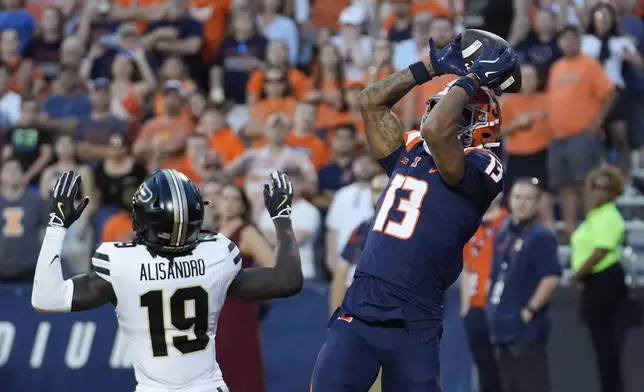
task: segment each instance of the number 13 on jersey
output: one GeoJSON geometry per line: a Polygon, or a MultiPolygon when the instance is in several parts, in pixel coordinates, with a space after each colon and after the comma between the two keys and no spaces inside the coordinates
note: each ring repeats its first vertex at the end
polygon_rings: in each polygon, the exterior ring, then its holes
{"type": "Polygon", "coordinates": [[[409,239],[413,234],[420,216],[420,210],[424,198],[428,190],[428,182],[412,177],[396,174],[390,183],[388,187],[380,208],[374,221],[373,230],[377,232],[382,232],[393,237],[404,240],[409,239]],[[396,209],[404,214],[403,218],[400,222],[396,222],[389,219],[389,213],[396,201],[396,192],[400,189],[410,192],[407,198],[401,197],[396,209]]]}
{"type": "MultiPolygon", "coordinates": [[[[396,174],[390,182],[383,199],[381,206],[376,215],[373,227],[373,231],[382,232],[390,236],[403,240],[409,239],[413,234],[417,225],[420,215],[420,211],[423,201],[428,190],[428,182],[413,177],[396,174]],[[389,219],[389,213],[396,202],[396,193],[400,189],[410,192],[408,197],[400,197],[396,209],[404,214],[401,221],[397,222],[389,219]]],[[[485,174],[491,178],[494,182],[498,183],[503,178],[503,170],[499,161],[494,155],[490,153],[490,162],[485,170],[485,174]]]]}

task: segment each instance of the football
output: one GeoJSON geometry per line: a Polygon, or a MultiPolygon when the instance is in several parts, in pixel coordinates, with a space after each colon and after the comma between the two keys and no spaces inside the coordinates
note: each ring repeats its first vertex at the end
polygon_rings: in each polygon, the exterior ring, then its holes
{"type": "MultiPolygon", "coordinates": [[[[482,44],[481,40],[486,39],[507,45],[509,45],[504,39],[492,33],[483,30],[475,29],[467,29],[462,34],[461,44],[462,54],[465,64],[468,69],[472,64],[482,53],[482,44]]],[[[500,85],[502,92],[513,93],[519,92],[521,85],[521,75],[518,63],[517,64],[512,71],[500,85]]]]}

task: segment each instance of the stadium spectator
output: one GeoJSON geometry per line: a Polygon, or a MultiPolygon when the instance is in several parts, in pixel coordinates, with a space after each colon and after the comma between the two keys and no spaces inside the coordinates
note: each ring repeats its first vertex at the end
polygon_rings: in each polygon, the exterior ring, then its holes
{"type": "Polygon", "coordinates": [[[615,203],[615,199],[623,193],[625,180],[622,173],[616,167],[603,166],[592,171],[587,177],[586,184],[589,210],[583,223],[576,229],[571,237],[571,247],[572,253],[571,266],[574,273],[570,280],[581,287],[581,314],[589,329],[591,339],[595,352],[601,388],[601,392],[621,392],[625,390],[621,365],[621,357],[624,347],[626,331],[620,325],[619,310],[627,295],[627,288],[625,284],[625,276],[621,263],[621,247],[625,233],[624,221],[615,203]]]}
{"type": "Polygon", "coordinates": [[[214,170],[222,165],[221,164],[217,152],[210,149],[207,136],[199,133],[195,133],[188,136],[184,153],[176,157],[166,158],[159,156],[153,157],[150,168],[152,172],[162,168],[174,169],[184,173],[198,185],[214,176],[214,170]]]}
{"type": "MultiPolygon", "coordinates": [[[[235,298],[228,297],[220,314],[217,329],[216,342],[217,360],[224,375],[225,381],[231,390],[243,392],[263,392],[265,389],[259,331],[259,308],[258,303],[235,298]]],[[[218,224],[218,231],[235,243],[241,251],[243,268],[248,268],[254,266],[272,266],[275,262],[270,245],[252,222],[252,206],[243,189],[234,185],[226,185],[220,192],[217,205],[219,219],[218,224]]]]}
{"type": "Polygon", "coordinates": [[[239,138],[226,124],[226,117],[223,106],[219,105],[209,104],[205,109],[196,128],[196,132],[204,135],[208,138],[209,148],[219,154],[223,164],[227,164],[231,162],[242,154],[245,148],[244,144],[239,138]]]}
{"type": "Polygon", "coordinates": [[[494,347],[490,340],[490,334],[485,311],[490,273],[494,256],[496,238],[509,213],[501,207],[501,198],[497,197],[490,206],[482,218],[481,226],[465,246],[463,254],[464,268],[460,278],[460,313],[463,319],[472,358],[477,369],[479,392],[500,392],[502,389],[494,347]]]}
{"type": "MultiPolygon", "coordinates": [[[[159,86],[163,86],[168,82],[173,80],[180,82],[181,90],[186,97],[194,93],[196,89],[196,85],[189,75],[186,66],[180,58],[176,57],[168,57],[161,66],[159,76],[160,82],[159,86]]],[[[158,116],[167,116],[165,98],[165,89],[159,89],[156,94],[154,104],[154,114],[158,116]]],[[[187,102],[183,100],[180,110],[179,116],[187,120],[192,120],[192,115],[187,102]]]]}
{"type": "Polygon", "coordinates": [[[374,214],[374,209],[370,187],[370,182],[375,174],[381,169],[370,155],[362,154],[352,162],[352,171],[355,182],[342,188],[335,193],[327,214],[325,225],[326,229],[325,242],[325,264],[327,269],[333,274],[338,264],[338,260],[353,230],[359,225],[374,214]]]}
{"type": "Polygon", "coordinates": [[[501,132],[501,136],[507,140],[504,144],[507,155],[506,169],[504,175],[504,187],[509,190],[516,179],[534,177],[538,179],[543,191],[538,209],[545,225],[554,230],[554,215],[551,197],[548,192],[548,183],[547,150],[550,143],[551,132],[545,118],[548,104],[547,94],[538,92],[540,81],[537,68],[529,63],[521,65],[521,74],[522,80],[521,93],[508,95],[502,102],[503,123],[501,132]]]}
{"type": "Polygon", "coordinates": [[[539,79],[542,83],[539,87],[541,90],[545,85],[551,65],[562,56],[557,41],[558,30],[560,26],[560,22],[556,13],[548,9],[540,9],[537,13],[535,22],[527,37],[517,45],[516,50],[518,57],[520,63],[530,63],[537,67],[539,74],[539,79]]]}
{"type": "Polygon", "coordinates": [[[44,78],[39,70],[30,59],[22,59],[13,74],[13,78],[10,85],[10,89],[22,96],[35,96],[40,97],[47,93],[47,87],[45,83],[44,78]]]}
{"type": "Polygon", "coordinates": [[[262,94],[262,88],[264,85],[264,80],[267,70],[274,67],[280,68],[287,73],[288,84],[292,87],[294,96],[299,99],[304,99],[309,87],[306,74],[291,65],[288,55],[288,48],[286,42],[278,39],[269,41],[266,51],[265,69],[260,69],[253,72],[250,76],[247,86],[247,104],[252,105],[258,101],[262,94]]]}
{"type": "Polygon", "coordinates": [[[217,231],[217,222],[220,221],[219,214],[219,202],[221,191],[224,185],[220,181],[214,180],[204,182],[200,187],[205,200],[210,201],[206,206],[206,212],[204,215],[204,229],[212,231],[217,231]]]}
{"type": "Polygon", "coordinates": [[[63,39],[63,16],[60,9],[52,6],[43,9],[38,31],[29,39],[23,52],[23,58],[33,61],[48,82],[53,80],[60,69],[60,49],[63,39]]]}
{"type": "Polygon", "coordinates": [[[492,1],[468,2],[463,3],[467,5],[465,8],[464,23],[466,28],[473,28],[480,29],[491,32],[506,39],[510,45],[515,46],[525,38],[528,33],[530,28],[529,9],[531,2],[528,0],[510,0],[498,1],[490,0],[492,1]]]}
{"type": "MultiPolygon", "coordinates": [[[[286,69],[275,67],[269,67],[264,72],[263,85],[257,101],[250,108],[250,115],[255,122],[264,123],[269,116],[274,113],[280,113],[288,118],[292,118],[295,110],[296,100],[293,94],[293,87],[290,83],[286,69]]],[[[264,135],[255,135],[247,133],[251,140],[260,138],[264,135]]]]}
{"type": "Polygon", "coordinates": [[[371,65],[368,68],[364,80],[364,86],[369,85],[390,75],[395,72],[393,64],[393,52],[394,48],[392,42],[386,39],[381,38],[374,40],[372,59],[371,65]]]}
{"type": "Polygon", "coordinates": [[[92,225],[97,228],[101,228],[106,217],[101,215],[99,209],[99,201],[96,195],[94,176],[88,165],[79,162],[77,154],[77,144],[70,135],[58,135],[54,145],[55,161],[42,172],[40,187],[40,194],[43,200],[49,200],[53,188],[60,175],[66,171],[72,170],[83,178],[81,192],[78,196],[78,201],[87,195],[92,198],[84,213],[78,221],[69,228],[63,249],[63,259],[69,261],[78,272],[86,271],[89,266],[93,242],[94,231],[92,225]]]}
{"type": "Polygon", "coordinates": [[[306,153],[316,170],[318,170],[330,161],[330,153],[326,144],[323,140],[318,137],[315,131],[316,115],[316,110],[315,106],[309,103],[304,102],[296,105],[293,118],[293,128],[288,137],[287,142],[289,146],[294,147],[306,153]]]}
{"type": "Polygon", "coordinates": [[[331,43],[327,43],[319,48],[320,52],[319,56],[320,62],[314,71],[310,79],[311,83],[311,91],[306,95],[306,100],[315,104],[318,108],[316,127],[319,130],[331,128],[337,125],[339,118],[338,113],[344,111],[346,107],[344,100],[345,70],[339,49],[331,43]]]}
{"type": "MultiPolygon", "coordinates": [[[[330,313],[332,314],[342,303],[346,291],[353,280],[353,276],[361,255],[362,251],[373,217],[372,215],[359,224],[351,233],[347,242],[338,258],[336,267],[332,274],[332,278],[329,297],[330,313]]],[[[386,174],[381,173],[374,176],[371,180],[370,184],[371,200],[374,212],[380,197],[384,191],[389,180],[386,174]]]]}
{"type": "Polygon", "coordinates": [[[92,106],[92,110],[89,116],[79,118],[77,127],[74,134],[74,139],[78,142],[77,153],[82,160],[90,162],[97,160],[104,159],[113,152],[112,146],[110,145],[112,134],[117,133],[125,135],[128,133],[128,128],[125,122],[111,114],[111,107],[112,99],[109,80],[104,78],[100,78],[91,82],[89,86],[89,95],[92,106]]]}
{"type": "Polygon", "coordinates": [[[203,45],[203,28],[201,24],[190,16],[188,10],[188,0],[168,0],[165,19],[148,24],[147,31],[142,40],[144,49],[152,51],[151,55],[155,64],[159,65],[163,63],[168,56],[176,56],[182,59],[192,79],[199,81],[204,80],[205,69],[201,60],[201,52],[203,45]]]}
{"type": "MultiPolygon", "coordinates": [[[[299,169],[295,167],[289,167],[284,171],[289,177],[293,184],[294,194],[292,208],[292,223],[299,249],[303,275],[305,279],[312,279],[316,278],[316,270],[314,248],[314,243],[318,235],[321,220],[320,213],[315,206],[302,197],[303,184],[304,179],[299,169]]],[[[271,244],[277,245],[277,239],[274,225],[268,213],[265,209],[258,221],[258,227],[266,237],[271,244]]]]}
{"type": "Polygon", "coordinates": [[[390,15],[393,15],[391,24],[386,23],[388,20],[382,26],[388,40],[393,43],[399,43],[411,38],[412,25],[411,8],[411,0],[391,0],[389,1],[391,8],[390,15]]]}
{"type": "Polygon", "coordinates": [[[0,128],[5,129],[16,123],[20,116],[21,96],[10,90],[11,71],[7,65],[0,63],[0,128]]]}
{"type": "Polygon", "coordinates": [[[2,0],[2,9],[0,12],[0,32],[5,30],[12,29],[18,33],[21,50],[36,31],[37,25],[36,20],[30,12],[24,8],[24,0],[2,0]]]}
{"type": "Polygon", "coordinates": [[[357,5],[351,5],[343,10],[340,14],[338,23],[342,26],[338,35],[331,38],[331,42],[337,47],[343,60],[345,73],[346,80],[361,80],[371,59],[373,40],[369,35],[363,34],[364,25],[367,20],[367,15],[363,8],[357,5]]]}
{"type": "Polygon", "coordinates": [[[152,157],[161,157],[165,158],[175,156],[184,149],[187,136],[193,132],[194,126],[190,118],[183,115],[181,111],[185,103],[185,92],[181,82],[174,80],[166,81],[163,87],[163,99],[166,115],[153,118],[144,124],[134,144],[133,153],[138,159],[148,159],[152,157]]]}
{"type": "Polygon", "coordinates": [[[222,102],[224,98],[240,105],[246,103],[246,84],[252,72],[262,67],[266,52],[268,40],[258,33],[251,12],[245,9],[235,9],[232,14],[231,29],[230,35],[224,39],[214,59],[210,73],[210,99],[214,102],[222,102]]]}
{"type": "Polygon", "coordinates": [[[290,125],[287,119],[282,114],[274,114],[269,116],[264,127],[267,142],[265,146],[247,149],[240,157],[223,169],[225,174],[230,180],[244,175],[244,190],[251,202],[253,217],[257,218],[263,210],[263,185],[272,171],[279,169],[283,170],[289,166],[298,167],[302,170],[305,180],[303,184],[307,192],[315,192],[317,185],[317,177],[314,167],[306,154],[286,144],[290,125]]]}
{"type": "Polygon", "coordinates": [[[24,174],[19,161],[15,159],[5,160],[0,170],[0,221],[2,230],[0,234],[0,283],[32,283],[42,235],[41,230],[45,227],[47,216],[47,208],[42,200],[38,197],[37,193],[28,192],[25,183],[22,178],[24,174]]]}
{"type": "Polygon", "coordinates": [[[331,162],[319,169],[318,174],[318,192],[314,200],[317,207],[326,212],[330,205],[336,192],[341,188],[349,184],[353,181],[352,161],[354,157],[357,143],[356,130],[352,123],[349,123],[338,126],[334,131],[330,142],[331,162]]]}
{"type": "MultiPolygon", "coordinates": [[[[420,86],[415,87],[402,101],[402,108],[401,119],[405,129],[409,130],[419,127],[421,118],[426,114],[426,104],[428,99],[446,88],[447,83],[458,78],[454,75],[441,75],[420,86]]],[[[434,42],[437,48],[441,48],[448,44],[456,35],[455,29],[452,20],[442,17],[436,17],[431,23],[429,31],[429,36],[434,42]]],[[[427,56],[427,52],[423,52],[421,59],[427,56]]],[[[412,62],[419,61],[416,57],[412,62]]]]}
{"type": "Polygon", "coordinates": [[[262,0],[262,11],[256,16],[256,22],[259,29],[268,40],[281,40],[286,44],[288,56],[291,64],[297,64],[299,49],[299,35],[297,25],[293,19],[280,13],[283,1],[279,0],[262,0]]]}
{"type": "MultiPolygon", "coordinates": [[[[436,18],[432,19],[432,15],[427,13],[420,13],[413,17],[411,38],[401,42],[395,48],[392,61],[395,69],[399,70],[404,68],[415,62],[428,56],[429,50],[428,41],[432,34],[431,30],[440,31],[446,36],[453,37],[453,27],[450,20],[443,18],[436,18]]],[[[446,42],[449,42],[449,37],[446,42]]]]}
{"type": "Polygon", "coordinates": [[[602,134],[602,127],[615,100],[614,86],[597,60],[580,53],[580,33],[576,26],[567,26],[561,34],[558,42],[564,57],[556,61],[551,68],[547,87],[548,99],[547,121],[552,133],[552,139],[548,154],[549,187],[557,191],[561,204],[562,213],[566,234],[570,235],[575,228],[583,190],[582,186],[587,174],[599,164],[601,154],[598,139],[602,134]]]}
{"type": "Polygon", "coordinates": [[[490,290],[486,309],[489,322],[491,341],[495,345],[500,375],[504,392],[530,391],[539,392],[551,391],[546,350],[550,326],[548,311],[548,303],[560,280],[561,271],[557,257],[557,245],[555,235],[539,221],[537,208],[541,191],[535,178],[515,182],[510,191],[509,203],[512,221],[502,229],[495,242],[495,251],[490,280],[490,290]]]}
{"type": "Polygon", "coordinates": [[[102,230],[100,241],[103,242],[126,242],[134,239],[134,233],[132,225],[131,212],[132,197],[138,188],[138,182],[136,185],[128,184],[122,189],[121,198],[122,199],[119,204],[120,209],[106,220],[102,230]]]}
{"type": "Polygon", "coordinates": [[[189,11],[192,18],[203,24],[204,42],[202,59],[206,64],[210,63],[218,48],[224,38],[227,25],[227,19],[231,11],[232,3],[230,0],[192,0],[190,3],[189,11]]]}
{"type": "Polygon", "coordinates": [[[81,83],[77,69],[61,66],[61,70],[56,79],[52,82],[53,86],[52,92],[43,103],[42,108],[44,113],[43,120],[57,131],[71,134],[75,131],[78,124],[78,118],[89,116],[92,111],[92,104],[87,94],[80,89],[81,83]]]}
{"type": "Polygon", "coordinates": [[[128,154],[129,145],[127,137],[120,132],[110,134],[106,157],[95,167],[94,174],[97,195],[103,210],[108,209],[114,210],[131,205],[131,199],[127,204],[123,204],[124,199],[122,195],[132,186],[137,186],[143,182],[147,176],[147,172],[145,166],[137,162],[134,157],[128,154]]]}
{"type": "Polygon", "coordinates": [[[586,34],[582,36],[581,45],[581,52],[597,59],[602,64],[609,79],[617,87],[617,96],[612,108],[605,121],[606,129],[612,147],[617,153],[617,165],[624,173],[629,174],[631,162],[627,124],[626,120],[628,111],[632,110],[632,105],[627,101],[628,97],[624,92],[625,84],[622,73],[625,63],[638,68],[644,68],[644,59],[638,52],[637,48],[629,38],[620,34],[616,11],[611,5],[599,3],[591,9],[591,21],[586,34]]]}
{"type": "Polygon", "coordinates": [[[60,47],[60,54],[59,58],[61,70],[64,68],[79,69],[82,62],[83,57],[84,53],[84,48],[81,41],[75,36],[67,36],[63,41],[60,47]]]}
{"type": "MultiPolygon", "coordinates": [[[[120,52],[110,58],[111,63],[109,72],[111,81],[110,90],[112,96],[110,110],[113,115],[123,120],[128,121],[141,120],[143,102],[157,86],[156,78],[147,60],[146,52],[139,47],[132,50],[120,52]],[[136,80],[140,76],[141,80],[136,80]]],[[[103,61],[105,57],[109,56],[104,45],[99,42],[92,45],[84,62],[82,64],[79,72],[83,80],[89,81],[95,68],[99,67],[96,61],[103,61]]]]}
{"type": "MultiPolygon", "coordinates": [[[[352,124],[355,126],[358,138],[360,143],[364,144],[366,141],[364,120],[360,110],[360,104],[358,98],[359,93],[365,88],[365,84],[358,82],[350,82],[345,85],[344,94],[344,101],[346,105],[346,110],[339,113],[336,126],[340,126],[344,124],[352,124]]],[[[330,129],[325,138],[329,144],[333,136],[333,129],[330,129]]]]}
{"type": "Polygon", "coordinates": [[[20,44],[18,34],[15,30],[11,29],[7,29],[2,31],[0,35],[0,61],[10,66],[13,72],[17,69],[22,59],[19,50],[20,44]]]}
{"type": "Polygon", "coordinates": [[[19,161],[24,171],[23,175],[21,179],[26,184],[36,187],[40,184],[40,177],[42,172],[52,159],[53,155],[52,147],[53,141],[53,136],[52,131],[38,121],[40,110],[37,98],[23,98],[21,106],[22,108],[20,117],[14,126],[5,132],[5,137],[7,141],[2,150],[2,156],[3,160],[11,158],[19,161]]]}

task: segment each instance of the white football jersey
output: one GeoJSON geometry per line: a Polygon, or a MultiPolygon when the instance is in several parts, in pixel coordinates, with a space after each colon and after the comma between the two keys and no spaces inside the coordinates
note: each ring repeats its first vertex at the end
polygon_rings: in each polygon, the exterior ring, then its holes
{"type": "Polygon", "coordinates": [[[178,257],[171,261],[159,256],[153,257],[144,245],[129,243],[102,243],[92,258],[95,273],[112,284],[117,300],[115,309],[120,327],[126,339],[128,354],[132,360],[137,382],[136,392],[182,391],[187,392],[226,392],[227,389],[215,357],[215,334],[219,315],[225,301],[229,287],[241,268],[241,254],[236,245],[223,235],[218,234],[201,241],[190,256],[178,257]]]}

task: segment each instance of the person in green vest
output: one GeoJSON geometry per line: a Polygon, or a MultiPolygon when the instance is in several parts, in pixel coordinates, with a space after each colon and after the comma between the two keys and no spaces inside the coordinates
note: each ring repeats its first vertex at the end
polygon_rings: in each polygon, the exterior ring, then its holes
{"type": "Polygon", "coordinates": [[[624,392],[620,361],[627,329],[622,329],[618,321],[617,312],[621,304],[626,298],[628,292],[625,282],[625,275],[620,263],[621,255],[621,246],[624,239],[625,228],[624,221],[614,201],[623,193],[625,180],[620,170],[614,166],[604,165],[590,172],[586,180],[586,194],[588,198],[588,212],[584,221],[571,235],[571,247],[572,253],[571,266],[574,273],[570,280],[581,289],[581,315],[589,330],[592,343],[594,347],[600,378],[601,392],[624,392]]]}

